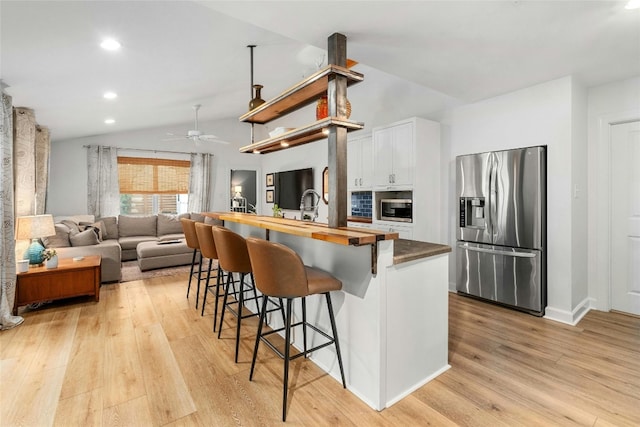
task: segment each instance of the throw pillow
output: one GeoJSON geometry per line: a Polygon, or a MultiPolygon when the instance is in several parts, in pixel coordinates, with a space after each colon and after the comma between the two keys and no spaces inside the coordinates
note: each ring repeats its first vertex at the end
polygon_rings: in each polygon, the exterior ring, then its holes
{"type": "Polygon", "coordinates": [[[96,222],[102,222],[105,226],[103,230],[102,229],[103,233],[102,237],[104,240],[109,239],[118,239],[119,237],[117,219],[115,216],[109,217],[99,218],[96,222]]]}
{"type": "Polygon", "coordinates": [[[75,222],[71,220],[65,219],[66,220],[62,220],[59,222],[65,225],[70,229],[70,233],[75,234],[75,233],[80,231],[78,223],[75,222]]]}
{"type": "Polygon", "coordinates": [[[198,222],[204,222],[205,218],[205,216],[199,213],[192,212],[191,214],[190,212],[190,219],[191,219],[198,222]]]}
{"type": "Polygon", "coordinates": [[[64,224],[60,223],[55,225],[56,234],[53,236],[44,237],[42,240],[45,247],[49,248],[50,247],[54,248],[65,247],[71,247],[69,236],[70,230],[71,229],[64,224]]]}
{"type": "Polygon", "coordinates": [[[71,246],[84,246],[95,245],[99,243],[97,234],[94,232],[93,228],[91,228],[74,234],[70,234],[70,238],[71,246]]]}
{"type": "Polygon", "coordinates": [[[103,239],[103,237],[104,223],[100,224],[101,223],[95,223],[81,222],[79,225],[79,229],[80,231],[84,231],[90,229],[92,229],[96,234],[100,243],[103,239]]]}

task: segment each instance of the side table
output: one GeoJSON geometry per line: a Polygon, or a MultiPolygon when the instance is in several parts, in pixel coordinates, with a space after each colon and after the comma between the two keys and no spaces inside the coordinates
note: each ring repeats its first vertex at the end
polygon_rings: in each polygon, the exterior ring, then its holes
{"type": "Polygon", "coordinates": [[[101,279],[101,256],[97,255],[86,256],[81,260],[75,261],[71,258],[61,258],[57,268],[49,269],[43,266],[31,267],[27,272],[17,273],[15,301],[12,314],[17,315],[18,307],[33,303],[49,301],[85,295],[95,296],[95,302],[99,301],[99,294],[101,279]]]}

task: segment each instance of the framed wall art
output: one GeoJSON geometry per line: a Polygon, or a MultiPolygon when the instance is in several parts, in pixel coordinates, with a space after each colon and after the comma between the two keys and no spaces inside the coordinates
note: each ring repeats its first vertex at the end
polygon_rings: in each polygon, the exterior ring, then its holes
{"type": "Polygon", "coordinates": [[[273,203],[274,201],[274,191],[273,189],[270,189],[266,190],[266,202],[269,203],[273,203]]]}
{"type": "Polygon", "coordinates": [[[266,180],[265,180],[267,188],[268,187],[270,187],[274,185],[274,174],[272,173],[268,174],[266,174],[266,180]]]}

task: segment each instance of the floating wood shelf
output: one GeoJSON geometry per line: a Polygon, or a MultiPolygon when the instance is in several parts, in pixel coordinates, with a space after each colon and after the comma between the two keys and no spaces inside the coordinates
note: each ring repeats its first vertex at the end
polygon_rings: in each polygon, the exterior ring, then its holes
{"type": "Polygon", "coordinates": [[[337,75],[346,77],[348,86],[365,80],[363,74],[351,70],[337,65],[330,65],[322,69],[283,92],[279,95],[240,117],[240,121],[249,123],[264,124],[280,117],[290,112],[303,107],[315,101],[321,96],[326,94],[329,80],[333,76],[337,75]]]}
{"type": "Polygon", "coordinates": [[[260,141],[240,148],[240,152],[245,153],[257,153],[262,154],[269,153],[316,141],[327,137],[326,132],[329,126],[337,126],[345,128],[349,131],[360,130],[364,127],[363,123],[340,119],[333,117],[329,117],[305,126],[295,129],[272,138],[260,141]]]}

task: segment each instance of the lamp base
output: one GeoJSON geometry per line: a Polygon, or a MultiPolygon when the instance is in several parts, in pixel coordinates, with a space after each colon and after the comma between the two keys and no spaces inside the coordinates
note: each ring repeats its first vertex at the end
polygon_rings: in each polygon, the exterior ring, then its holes
{"type": "Polygon", "coordinates": [[[23,259],[28,259],[30,265],[40,265],[43,263],[44,259],[41,252],[45,249],[36,237],[32,241],[32,242],[24,254],[23,259]]]}

